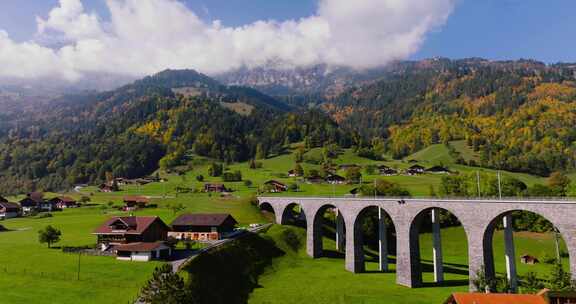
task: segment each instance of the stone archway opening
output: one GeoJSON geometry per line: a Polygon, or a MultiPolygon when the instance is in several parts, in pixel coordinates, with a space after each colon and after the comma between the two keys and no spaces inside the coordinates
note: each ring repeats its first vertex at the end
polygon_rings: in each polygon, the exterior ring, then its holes
{"type": "Polygon", "coordinates": [[[273,222],[275,221],[275,211],[271,204],[267,202],[264,202],[259,205],[259,208],[264,217],[265,218],[270,221],[273,222]]]}
{"type": "Polygon", "coordinates": [[[313,220],[314,248],[313,257],[319,257],[344,258],[345,244],[345,225],[343,217],[335,206],[330,204],[328,204],[319,208],[315,215],[313,220]]]}
{"type": "Polygon", "coordinates": [[[563,237],[554,224],[543,216],[531,211],[519,210],[514,210],[502,213],[491,221],[483,235],[484,261],[484,277],[488,286],[483,287],[493,291],[514,292],[521,290],[530,290],[536,288],[534,283],[538,281],[538,288],[546,285],[554,266],[559,263],[567,274],[570,270],[570,264],[569,255],[563,237]]]}
{"type": "Polygon", "coordinates": [[[282,214],[282,225],[290,225],[306,229],[307,227],[307,221],[305,212],[301,205],[297,203],[292,203],[287,205],[282,214]]]}
{"type": "Polygon", "coordinates": [[[358,258],[364,261],[360,265],[359,272],[395,272],[396,254],[396,231],[395,226],[389,214],[383,209],[377,206],[368,206],[362,210],[356,218],[354,230],[355,243],[358,248],[357,251],[358,258]]]}
{"type": "Polygon", "coordinates": [[[436,207],[423,210],[415,217],[410,227],[410,254],[412,259],[411,271],[415,287],[422,286],[469,286],[468,240],[467,234],[459,219],[451,212],[445,209],[436,207]]]}

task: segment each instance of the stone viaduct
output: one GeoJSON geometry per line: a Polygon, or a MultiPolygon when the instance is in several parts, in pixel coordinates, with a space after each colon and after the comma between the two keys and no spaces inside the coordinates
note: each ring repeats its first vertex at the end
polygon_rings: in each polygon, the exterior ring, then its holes
{"type": "Polygon", "coordinates": [[[443,282],[442,253],[438,212],[443,209],[453,214],[461,223],[466,234],[468,249],[469,277],[471,282],[483,266],[487,277],[495,277],[492,241],[494,231],[499,223],[503,223],[504,231],[506,265],[508,278],[513,289],[517,288],[516,265],[510,214],[514,211],[529,211],[543,216],[553,224],[565,241],[569,254],[570,270],[574,278],[576,273],[576,202],[541,200],[516,200],[512,199],[494,200],[378,198],[334,197],[258,197],[260,208],[267,208],[274,212],[277,224],[285,224],[292,215],[293,206],[299,205],[306,220],[307,232],[307,254],[313,258],[322,257],[322,225],[324,212],[329,209],[336,211],[336,242],[338,247],[345,252],[345,267],[349,272],[359,273],[365,270],[360,219],[367,210],[377,207],[379,216],[380,256],[380,271],[388,270],[386,231],[387,226],[384,220],[385,214],[389,216],[396,232],[396,276],[397,284],[409,287],[422,287],[422,273],[420,264],[419,231],[425,217],[431,217],[432,227],[434,276],[436,282],[443,282]]]}

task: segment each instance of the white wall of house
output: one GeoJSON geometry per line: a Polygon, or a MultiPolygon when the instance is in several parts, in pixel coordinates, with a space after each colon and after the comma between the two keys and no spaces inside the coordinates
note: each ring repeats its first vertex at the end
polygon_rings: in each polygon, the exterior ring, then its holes
{"type": "Polygon", "coordinates": [[[149,252],[133,252],[131,256],[132,261],[141,261],[146,262],[151,260],[151,253],[149,252]]]}
{"type": "Polygon", "coordinates": [[[14,212],[8,212],[6,213],[0,213],[0,219],[5,219],[18,217],[18,213],[14,212]]]}

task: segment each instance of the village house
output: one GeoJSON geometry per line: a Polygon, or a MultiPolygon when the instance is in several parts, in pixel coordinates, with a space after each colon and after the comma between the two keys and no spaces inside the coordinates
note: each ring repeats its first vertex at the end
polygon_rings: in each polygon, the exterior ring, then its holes
{"type": "Polygon", "coordinates": [[[222,239],[229,233],[233,232],[237,222],[230,214],[183,214],[173,221],[171,225],[172,231],[167,234],[170,236],[180,240],[189,240],[210,241],[222,239]]]}
{"type": "Polygon", "coordinates": [[[150,199],[146,197],[142,196],[124,196],[123,200],[124,204],[123,210],[127,211],[131,211],[135,210],[139,208],[145,208],[146,206],[150,201],[150,199]]]}
{"type": "Polygon", "coordinates": [[[453,293],[443,304],[520,304],[548,304],[545,297],[540,294],[516,294],[494,293],[465,293],[453,293]]]}
{"type": "Polygon", "coordinates": [[[152,243],[166,240],[170,229],[159,217],[153,216],[128,216],[126,217],[114,217],[109,219],[92,233],[97,236],[97,243],[102,250],[108,250],[113,246],[134,243],[152,243]]]}
{"type": "Polygon", "coordinates": [[[406,174],[409,175],[413,176],[414,175],[419,175],[424,173],[425,172],[425,168],[419,165],[413,165],[406,170],[406,174]]]}
{"type": "Polygon", "coordinates": [[[138,261],[145,262],[153,260],[166,260],[170,258],[173,250],[162,241],[158,241],[156,242],[141,242],[118,245],[114,247],[116,254],[118,260],[134,261],[138,261]]]}
{"type": "Polygon", "coordinates": [[[520,259],[522,264],[534,265],[538,263],[539,263],[539,261],[536,257],[529,255],[522,255],[520,259]]]}
{"type": "Polygon", "coordinates": [[[343,177],[335,174],[330,174],[324,179],[330,184],[342,184],[346,183],[346,178],[343,177]]]}
{"type": "Polygon", "coordinates": [[[115,191],[112,186],[105,184],[101,184],[98,186],[99,192],[108,193],[115,192],[115,191]]]}
{"type": "Polygon", "coordinates": [[[441,174],[447,174],[451,173],[449,169],[445,167],[441,166],[434,166],[425,170],[426,173],[441,174]]]}
{"type": "Polygon", "coordinates": [[[20,216],[21,214],[21,208],[18,204],[5,201],[0,201],[0,220],[3,220],[20,216]]]}
{"type": "Polygon", "coordinates": [[[74,208],[78,207],[77,201],[74,199],[70,197],[66,196],[59,196],[61,197],[56,197],[51,199],[50,201],[55,207],[59,209],[74,208]]]}
{"type": "Polygon", "coordinates": [[[287,192],[288,186],[278,181],[275,180],[271,180],[264,183],[265,189],[270,192],[276,193],[281,192],[285,192],[286,190],[287,192]]]}
{"type": "Polygon", "coordinates": [[[44,194],[41,192],[32,192],[27,194],[27,196],[19,202],[22,209],[23,214],[29,214],[36,211],[47,211],[51,211],[51,205],[50,204],[46,205],[44,201],[44,194]],[[50,210],[46,210],[46,208],[50,209],[50,210]]]}
{"type": "Polygon", "coordinates": [[[551,291],[548,289],[544,289],[535,294],[519,294],[497,293],[454,293],[443,303],[448,304],[521,304],[572,304],[576,303],[576,292],[568,291],[551,291]]]}
{"type": "Polygon", "coordinates": [[[306,178],[306,182],[310,184],[321,184],[321,183],[325,182],[324,178],[318,175],[314,175],[306,178]]]}
{"type": "Polygon", "coordinates": [[[378,170],[380,175],[389,176],[397,175],[398,173],[398,171],[394,169],[384,165],[380,165],[379,167],[378,165],[378,170]]]}
{"type": "Polygon", "coordinates": [[[299,177],[303,175],[301,173],[297,173],[296,170],[292,169],[288,171],[288,176],[291,177],[299,177]]]}
{"type": "Polygon", "coordinates": [[[227,192],[227,189],[224,184],[210,183],[206,183],[204,186],[204,192],[227,192]]]}

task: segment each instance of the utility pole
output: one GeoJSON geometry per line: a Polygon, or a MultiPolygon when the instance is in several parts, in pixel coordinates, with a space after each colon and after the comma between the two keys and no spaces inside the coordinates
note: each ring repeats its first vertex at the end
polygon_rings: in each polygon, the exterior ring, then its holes
{"type": "Polygon", "coordinates": [[[501,183],[501,179],[500,172],[499,170],[497,175],[498,179],[498,185],[499,199],[502,200],[502,196],[501,183]]]}
{"type": "Polygon", "coordinates": [[[561,259],[560,248],[559,239],[560,237],[558,229],[555,226],[554,228],[555,246],[556,250],[557,262],[561,264],[561,259]]]}
{"type": "Polygon", "coordinates": [[[77,276],[77,280],[80,281],[80,277],[81,261],[81,251],[79,251],[78,257],[78,261],[77,276]]]}
{"type": "Polygon", "coordinates": [[[476,171],[477,185],[478,197],[480,198],[481,196],[480,181],[479,171],[476,171]]]}

